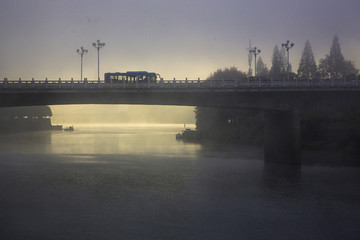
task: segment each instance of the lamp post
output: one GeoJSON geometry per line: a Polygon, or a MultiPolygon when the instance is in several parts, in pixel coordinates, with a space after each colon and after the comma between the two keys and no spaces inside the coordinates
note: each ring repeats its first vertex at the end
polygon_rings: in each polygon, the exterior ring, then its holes
{"type": "Polygon", "coordinates": [[[256,49],[258,48],[256,47],[253,48],[248,51],[253,54],[254,54],[255,62],[254,74],[255,80],[256,82],[256,73],[257,75],[256,66],[257,68],[256,63],[256,59],[257,55],[261,53],[261,50],[260,49],[256,49]]]}
{"type": "Polygon", "coordinates": [[[98,81],[100,81],[99,72],[99,52],[100,48],[104,47],[105,45],[105,43],[101,43],[100,40],[96,40],[98,41],[92,43],[93,46],[97,49],[98,55],[98,81]]]}
{"type": "Polygon", "coordinates": [[[286,43],[282,43],[282,47],[286,47],[285,48],[287,52],[287,69],[288,81],[289,79],[290,66],[289,61],[289,48],[290,50],[293,46],[294,48],[294,43],[290,43],[289,39],[288,41],[287,39],[286,43]]]}
{"type": "Polygon", "coordinates": [[[83,66],[82,68],[83,64],[83,55],[87,53],[89,51],[86,49],[84,49],[81,45],[80,49],[75,50],[77,51],[77,52],[81,57],[81,83],[82,81],[82,72],[83,66]]]}

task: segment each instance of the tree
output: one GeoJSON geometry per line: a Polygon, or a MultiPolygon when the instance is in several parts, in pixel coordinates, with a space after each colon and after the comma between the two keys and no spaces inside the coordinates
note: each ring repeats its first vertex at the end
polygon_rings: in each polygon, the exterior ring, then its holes
{"type": "Polygon", "coordinates": [[[261,57],[259,57],[259,58],[256,65],[256,69],[257,73],[255,74],[259,77],[267,79],[269,75],[269,71],[267,67],[264,63],[261,57]]]}
{"type": "Polygon", "coordinates": [[[298,77],[302,79],[314,79],[318,77],[317,68],[315,60],[311,46],[309,41],[307,40],[305,44],[305,46],[302,55],[299,65],[298,72],[298,77]]]}
{"type": "Polygon", "coordinates": [[[345,70],[344,68],[345,75],[344,73],[345,77],[346,78],[351,79],[355,79],[357,76],[359,72],[359,70],[355,67],[353,62],[350,60],[345,60],[345,70]]]}
{"type": "Polygon", "coordinates": [[[330,50],[330,54],[328,56],[327,54],[325,58],[319,60],[319,71],[322,78],[333,78],[337,79],[344,78],[355,78],[358,73],[358,69],[356,69],[353,62],[348,60],[345,60],[344,57],[341,52],[341,49],[337,35],[335,35],[333,39],[332,46],[330,50]]]}
{"type": "Polygon", "coordinates": [[[330,54],[326,55],[325,58],[319,60],[319,71],[321,75],[322,78],[342,78],[343,76],[344,62],[345,61],[343,55],[342,55],[340,46],[339,41],[337,35],[335,35],[333,39],[332,45],[330,50],[330,54]]]}
{"type": "Polygon", "coordinates": [[[215,80],[220,80],[222,79],[227,80],[231,80],[238,79],[238,80],[242,79],[246,79],[246,73],[243,72],[238,70],[236,67],[229,67],[231,68],[219,69],[210,75],[207,79],[210,80],[210,79],[215,80]]]}
{"type": "Polygon", "coordinates": [[[281,79],[282,75],[282,68],[281,55],[277,44],[274,48],[273,52],[272,61],[272,66],[270,72],[271,77],[274,79],[281,79]]]}
{"type": "Polygon", "coordinates": [[[332,46],[330,50],[330,54],[328,55],[329,73],[331,77],[339,78],[344,77],[345,64],[345,60],[344,57],[341,52],[341,49],[337,35],[335,35],[333,39],[333,41],[332,46]]]}

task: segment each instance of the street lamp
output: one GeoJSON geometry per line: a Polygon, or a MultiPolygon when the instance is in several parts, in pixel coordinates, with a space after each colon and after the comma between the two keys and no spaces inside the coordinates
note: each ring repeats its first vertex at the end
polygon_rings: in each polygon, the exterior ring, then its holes
{"type": "Polygon", "coordinates": [[[285,48],[287,52],[287,69],[288,81],[289,79],[290,66],[289,61],[289,48],[290,50],[293,46],[294,48],[294,43],[290,43],[289,39],[288,41],[287,39],[286,43],[282,43],[282,47],[286,47],[285,48]]]}
{"type": "Polygon", "coordinates": [[[81,45],[80,49],[75,50],[77,51],[77,52],[81,57],[81,83],[82,81],[82,72],[83,66],[82,68],[83,64],[83,55],[87,53],[89,51],[86,49],[84,49],[81,45]]]}
{"type": "Polygon", "coordinates": [[[104,47],[105,45],[105,43],[101,43],[100,40],[96,40],[98,41],[92,43],[93,46],[97,49],[98,55],[98,81],[100,81],[99,72],[99,52],[100,48],[104,47]]]}
{"type": "Polygon", "coordinates": [[[257,75],[256,66],[257,68],[256,63],[256,59],[257,55],[261,53],[261,50],[260,49],[256,49],[258,48],[256,47],[253,48],[248,51],[253,54],[254,54],[255,62],[255,67],[254,72],[255,80],[256,82],[256,73],[257,75]]]}

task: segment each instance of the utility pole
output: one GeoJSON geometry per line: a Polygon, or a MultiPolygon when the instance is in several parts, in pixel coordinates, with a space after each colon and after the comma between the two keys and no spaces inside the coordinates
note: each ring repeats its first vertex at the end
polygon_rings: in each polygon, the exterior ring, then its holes
{"type": "Polygon", "coordinates": [[[81,57],[81,81],[82,83],[82,78],[83,62],[83,55],[87,53],[89,51],[86,49],[84,49],[81,45],[80,49],[75,50],[77,51],[77,52],[81,57]]]}
{"type": "Polygon", "coordinates": [[[256,82],[256,73],[257,75],[256,68],[256,59],[257,55],[261,53],[261,50],[259,49],[256,48],[258,47],[255,47],[249,50],[250,54],[254,54],[255,62],[254,74],[255,80],[256,82]]]}
{"type": "Polygon", "coordinates": [[[248,74],[251,78],[252,74],[252,70],[251,66],[252,62],[252,54],[251,50],[252,50],[251,44],[251,40],[249,40],[248,56],[248,61],[249,67],[248,74]]]}
{"type": "Polygon", "coordinates": [[[99,50],[106,45],[104,44],[106,43],[101,43],[100,40],[96,40],[98,41],[92,43],[93,46],[97,49],[98,55],[98,81],[100,81],[99,72],[99,50]]]}
{"type": "Polygon", "coordinates": [[[282,43],[282,47],[286,47],[285,48],[287,52],[287,69],[288,81],[289,79],[290,68],[289,57],[289,48],[290,50],[293,46],[294,48],[294,43],[290,43],[289,39],[288,41],[287,39],[286,43],[282,43]]]}

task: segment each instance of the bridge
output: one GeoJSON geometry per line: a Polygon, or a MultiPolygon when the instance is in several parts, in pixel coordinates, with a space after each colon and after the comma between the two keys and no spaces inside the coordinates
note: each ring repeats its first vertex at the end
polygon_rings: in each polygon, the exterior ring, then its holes
{"type": "Polygon", "coordinates": [[[335,79],[304,80],[296,79],[290,81],[284,80],[271,80],[263,81],[259,78],[257,81],[248,79],[194,80],[162,80],[155,82],[144,82],[137,79],[133,82],[118,82],[88,81],[85,77],[84,81],[68,80],[33,80],[9,80],[5,78],[0,84],[0,107],[70,104],[128,104],[161,105],[204,106],[215,107],[231,107],[264,110],[264,151],[265,161],[272,162],[285,162],[297,164],[301,162],[300,129],[300,120],[299,111],[303,108],[309,107],[340,106],[360,106],[360,88],[358,79],[353,80],[335,79]]]}

